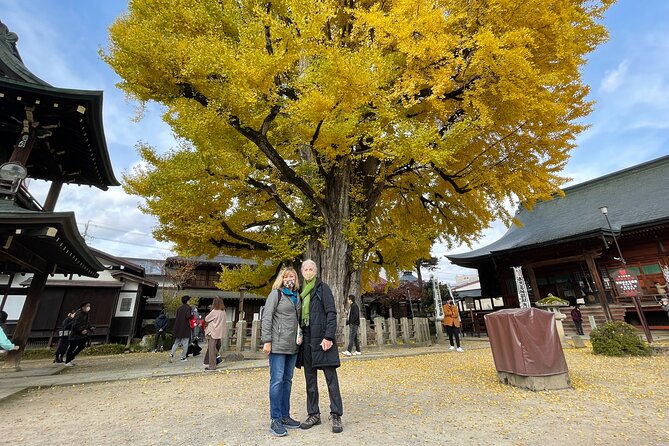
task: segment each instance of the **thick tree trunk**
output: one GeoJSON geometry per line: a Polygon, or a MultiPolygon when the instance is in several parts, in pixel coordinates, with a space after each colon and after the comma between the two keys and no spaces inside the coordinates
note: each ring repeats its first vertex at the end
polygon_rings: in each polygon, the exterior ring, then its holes
{"type": "Polygon", "coordinates": [[[318,264],[319,276],[332,290],[338,313],[338,320],[337,341],[343,341],[343,331],[346,319],[345,306],[346,299],[349,294],[359,295],[361,278],[361,272],[359,268],[353,269],[352,250],[344,234],[345,227],[350,217],[350,205],[349,194],[351,186],[351,169],[345,167],[337,169],[328,179],[326,187],[326,200],[327,214],[325,218],[325,245],[315,240],[308,244],[305,258],[310,258],[318,264]]]}

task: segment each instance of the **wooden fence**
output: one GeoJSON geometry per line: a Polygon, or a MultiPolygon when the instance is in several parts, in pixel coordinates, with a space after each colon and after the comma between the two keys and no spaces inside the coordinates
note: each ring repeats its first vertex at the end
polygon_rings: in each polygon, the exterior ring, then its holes
{"type": "MultiPolygon", "coordinates": [[[[372,346],[380,347],[405,344],[427,345],[431,340],[430,335],[429,322],[427,318],[400,318],[400,319],[376,317],[371,322],[361,318],[359,337],[361,348],[372,346]]],[[[261,320],[256,320],[249,325],[246,321],[232,322],[227,322],[227,328],[223,334],[221,352],[232,351],[240,352],[244,351],[257,352],[262,350],[261,331],[261,320]]],[[[349,331],[347,326],[343,334],[343,350],[347,347],[349,339],[349,331]]]]}

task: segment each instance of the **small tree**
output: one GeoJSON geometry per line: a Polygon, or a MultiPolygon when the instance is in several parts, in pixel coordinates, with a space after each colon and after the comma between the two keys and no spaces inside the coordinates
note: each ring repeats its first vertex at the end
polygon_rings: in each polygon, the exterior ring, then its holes
{"type": "MultiPolygon", "coordinates": [[[[161,289],[164,308],[167,314],[174,314],[176,310],[181,304],[181,298],[183,289],[191,280],[195,278],[195,271],[196,263],[190,259],[176,258],[168,259],[163,266],[162,272],[165,279],[162,284],[161,289]]],[[[189,303],[194,304],[198,301],[195,297],[190,299],[189,303]]]]}
{"type": "Polygon", "coordinates": [[[591,331],[590,336],[594,353],[610,356],[645,356],[650,355],[651,351],[650,347],[640,339],[635,328],[629,324],[621,321],[611,321],[591,331]]]}

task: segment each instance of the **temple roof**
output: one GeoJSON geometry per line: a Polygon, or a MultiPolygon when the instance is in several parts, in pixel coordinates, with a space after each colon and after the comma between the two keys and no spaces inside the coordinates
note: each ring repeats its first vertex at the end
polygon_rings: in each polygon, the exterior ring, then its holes
{"type": "Polygon", "coordinates": [[[0,22],[0,163],[7,161],[24,128],[33,127],[37,134],[37,142],[27,162],[28,177],[50,181],[94,186],[103,190],[119,184],[113,172],[104,135],[102,115],[102,92],[59,88],[51,86],[36,76],[23,64],[16,45],[18,37],[0,22]]]}
{"type": "Polygon", "coordinates": [[[622,170],[576,185],[564,189],[564,196],[537,203],[532,212],[521,206],[514,216],[523,226],[512,225],[500,239],[482,248],[464,253],[447,256],[452,263],[464,266],[469,266],[494,254],[557,244],[568,241],[596,237],[611,233],[600,207],[606,206],[613,231],[616,235],[625,233],[640,227],[669,223],[669,209],[666,198],[669,187],[669,155],[622,170]]]}
{"type": "Polygon", "coordinates": [[[78,274],[91,277],[98,277],[98,272],[105,268],[91,252],[78,231],[73,212],[50,212],[26,210],[17,206],[12,200],[0,200],[0,272],[5,273],[27,272],[32,273],[78,274]]]}

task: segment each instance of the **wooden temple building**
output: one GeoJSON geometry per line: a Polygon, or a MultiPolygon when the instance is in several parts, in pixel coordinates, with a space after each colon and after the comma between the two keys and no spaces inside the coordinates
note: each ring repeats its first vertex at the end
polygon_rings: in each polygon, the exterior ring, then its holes
{"type": "MultiPolygon", "coordinates": [[[[19,38],[0,21],[0,274],[32,273],[32,277],[18,323],[13,331],[13,342],[23,347],[26,343],[49,275],[60,274],[96,277],[104,267],[87,246],[77,229],[73,212],[53,212],[63,184],[87,185],[105,190],[110,186],[119,185],[112,170],[104,135],[102,117],[102,92],[73,90],[53,87],[36,76],[24,65],[16,45],[19,38]],[[27,177],[52,183],[44,203],[39,203],[29,192],[25,184],[27,177]]],[[[4,367],[18,369],[21,356],[20,352],[9,352],[4,367]]]]}
{"type": "MultiPolygon", "coordinates": [[[[506,308],[519,306],[513,267],[521,266],[532,304],[550,293],[573,303],[583,303],[584,327],[588,332],[588,315],[594,315],[597,322],[613,319],[640,325],[642,321],[633,302],[638,295],[642,313],[652,330],[669,330],[669,320],[657,301],[666,294],[669,277],[669,203],[667,199],[669,188],[669,155],[564,189],[564,196],[537,203],[532,212],[521,206],[515,216],[522,225],[514,225],[498,240],[487,246],[473,251],[447,256],[453,264],[478,270],[482,297],[494,299],[502,297],[506,308]],[[622,292],[616,279],[621,269],[637,280],[631,293],[622,292]]],[[[565,321],[565,326],[572,323],[569,317],[565,321]]]]}

